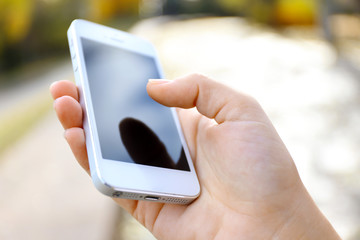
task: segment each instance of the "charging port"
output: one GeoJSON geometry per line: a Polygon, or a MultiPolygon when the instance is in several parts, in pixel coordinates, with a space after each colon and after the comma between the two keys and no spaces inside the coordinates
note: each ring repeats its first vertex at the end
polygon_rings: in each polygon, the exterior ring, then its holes
{"type": "Polygon", "coordinates": [[[150,201],[155,201],[159,200],[159,197],[149,196],[147,196],[143,199],[150,201]]]}

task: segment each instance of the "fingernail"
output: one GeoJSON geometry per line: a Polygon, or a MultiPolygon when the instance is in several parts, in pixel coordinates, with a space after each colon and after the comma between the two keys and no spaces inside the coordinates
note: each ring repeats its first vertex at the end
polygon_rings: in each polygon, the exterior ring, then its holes
{"type": "Polygon", "coordinates": [[[158,85],[163,84],[170,83],[171,81],[172,80],[164,79],[149,79],[149,83],[158,85]]]}

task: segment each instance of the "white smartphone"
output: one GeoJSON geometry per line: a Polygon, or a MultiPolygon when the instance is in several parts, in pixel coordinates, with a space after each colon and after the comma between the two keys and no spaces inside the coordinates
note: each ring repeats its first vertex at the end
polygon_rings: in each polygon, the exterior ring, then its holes
{"type": "Polygon", "coordinates": [[[92,180],[97,189],[105,195],[122,198],[180,204],[187,204],[194,200],[200,194],[200,187],[184,136],[175,110],[161,105],[150,98],[146,90],[148,79],[156,79],[164,77],[153,46],[148,42],[131,34],[84,20],[74,20],[68,31],[68,38],[75,77],[80,95],[80,103],[84,112],[83,125],[86,137],[86,144],[92,180]]]}

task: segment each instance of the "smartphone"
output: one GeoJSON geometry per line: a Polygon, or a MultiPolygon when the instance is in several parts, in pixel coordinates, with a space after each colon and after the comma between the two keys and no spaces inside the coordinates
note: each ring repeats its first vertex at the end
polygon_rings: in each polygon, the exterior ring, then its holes
{"type": "Polygon", "coordinates": [[[74,20],[68,31],[68,38],[74,73],[80,96],[80,102],[84,113],[83,126],[86,138],[86,144],[92,180],[97,189],[105,195],[121,198],[179,204],[187,204],[197,198],[200,192],[200,187],[189,152],[175,109],[166,107],[158,103],[149,97],[146,90],[148,79],[164,78],[154,47],[147,41],[125,32],[84,20],[74,20]]]}

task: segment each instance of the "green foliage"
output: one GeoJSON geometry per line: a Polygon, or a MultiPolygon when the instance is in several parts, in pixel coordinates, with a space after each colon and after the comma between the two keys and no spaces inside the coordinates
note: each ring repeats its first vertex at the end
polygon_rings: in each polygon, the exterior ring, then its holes
{"type": "Polygon", "coordinates": [[[21,40],[25,36],[29,30],[31,23],[32,16],[34,3],[33,1],[25,0],[0,0],[0,32],[1,42],[17,42],[21,40]]]}
{"type": "Polygon", "coordinates": [[[125,19],[129,18],[134,19],[133,15],[137,15],[139,0],[125,0],[127,1],[109,0],[105,1],[99,0],[0,0],[0,72],[7,72],[15,70],[20,66],[35,60],[39,60],[56,55],[68,55],[67,39],[66,32],[72,20],[79,18],[83,18],[102,23],[105,21],[113,21],[114,18],[125,19]]]}
{"type": "Polygon", "coordinates": [[[240,14],[243,12],[244,8],[246,8],[249,3],[249,1],[247,0],[216,0],[217,3],[226,11],[233,14],[240,14]]]}

